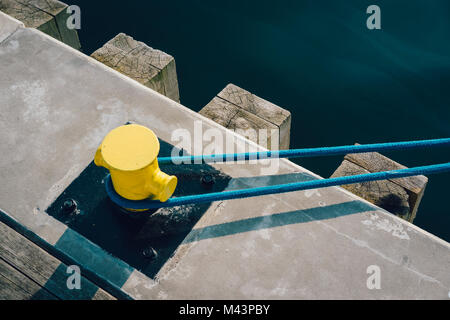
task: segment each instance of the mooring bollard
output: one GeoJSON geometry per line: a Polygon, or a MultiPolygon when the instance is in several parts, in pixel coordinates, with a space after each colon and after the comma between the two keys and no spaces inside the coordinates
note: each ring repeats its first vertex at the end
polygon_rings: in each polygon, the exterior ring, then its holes
{"type": "Polygon", "coordinates": [[[143,126],[135,124],[121,126],[109,132],[97,150],[94,161],[97,166],[102,166],[109,170],[113,184],[114,190],[121,196],[126,199],[133,200],[140,200],[149,198],[163,202],[170,198],[175,190],[177,183],[177,178],[174,176],[170,176],[160,170],[157,159],[160,147],[159,141],[153,131],[143,126]]]}

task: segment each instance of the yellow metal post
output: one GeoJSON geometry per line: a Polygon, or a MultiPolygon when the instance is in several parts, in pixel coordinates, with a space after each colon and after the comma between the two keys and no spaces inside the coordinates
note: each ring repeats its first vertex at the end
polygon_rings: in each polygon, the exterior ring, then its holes
{"type": "Polygon", "coordinates": [[[157,156],[160,148],[159,142],[153,131],[148,128],[141,125],[133,124],[118,127],[109,132],[97,150],[94,161],[97,166],[102,166],[109,170],[115,191],[121,196],[130,200],[140,200],[149,198],[163,202],[168,200],[175,190],[177,184],[177,180],[176,176],[170,176],[160,170],[157,160],[157,156]]]}

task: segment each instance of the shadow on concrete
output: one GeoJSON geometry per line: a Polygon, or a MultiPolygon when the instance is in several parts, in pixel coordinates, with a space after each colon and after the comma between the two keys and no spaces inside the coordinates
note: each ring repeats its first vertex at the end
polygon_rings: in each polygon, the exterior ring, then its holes
{"type": "Polygon", "coordinates": [[[202,240],[220,237],[252,231],[277,227],[281,226],[308,222],[318,220],[330,219],[358,213],[372,211],[377,208],[361,201],[357,200],[326,206],[280,213],[257,217],[219,224],[192,230],[182,243],[184,244],[202,240]]]}

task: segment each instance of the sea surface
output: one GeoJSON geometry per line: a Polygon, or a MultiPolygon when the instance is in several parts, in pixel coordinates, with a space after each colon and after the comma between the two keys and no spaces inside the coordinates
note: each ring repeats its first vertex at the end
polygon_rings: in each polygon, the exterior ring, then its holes
{"type": "MultiPolygon", "coordinates": [[[[204,1],[198,0],[130,1],[73,0],[65,2],[81,7],[81,27],[79,34],[83,52],[90,54],[121,31],[175,57],[182,104],[197,112],[229,83],[233,83],[292,112],[291,148],[312,147],[450,137],[450,0],[358,0],[326,1],[322,0],[272,1],[204,1]],[[367,7],[374,4],[381,8],[381,30],[370,30],[366,27],[367,7]]],[[[414,224],[450,242],[449,173],[431,176],[414,224]]],[[[450,161],[450,148],[427,151],[414,151],[384,153],[389,157],[407,166],[416,166],[450,161]]],[[[342,156],[294,160],[297,164],[328,178],[342,161],[342,156]]]]}

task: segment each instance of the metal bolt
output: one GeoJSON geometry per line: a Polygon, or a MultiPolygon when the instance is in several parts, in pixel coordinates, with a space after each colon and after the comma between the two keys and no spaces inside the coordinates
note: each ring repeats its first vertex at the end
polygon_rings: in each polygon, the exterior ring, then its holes
{"type": "Polygon", "coordinates": [[[207,186],[212,186],[215,182],[215,181],[214,177],[210,174],[206,174],[202,176],[201,179],[202,184],[203,184],[207,186]]]}
{"type": "Polygon", "coordinates": [[[65,200],[62,206],[62,208],[63,212],[67,213],[71,213],[77,210],[77,204],[75,200],[71,199],[66,199],[68,200],[65,200]]]}
{"type": "Polygon", "coordinates": [[[146,258],[148,259],[152,259],[156,258],[158,254],[155,249],[151,248],[153,247],[148,247],[142,251],[142,255],[146,258]]]}

